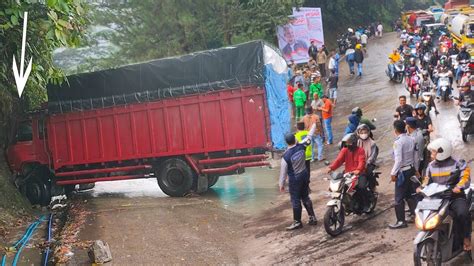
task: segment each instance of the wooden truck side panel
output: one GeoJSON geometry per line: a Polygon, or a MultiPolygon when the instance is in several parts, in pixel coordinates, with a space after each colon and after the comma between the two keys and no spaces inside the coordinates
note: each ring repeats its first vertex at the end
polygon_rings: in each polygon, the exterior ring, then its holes
{"type": "Polygon", "coordinates": [[[181,155],[250,148],[266,148],[270,139],[266,102],[264,88],[250,87],[163,100],[159,101],[133,104],[93,110],[51,115],[48,121],[48,140],[55,170],[69,166],[157,157],[181,155]]]}

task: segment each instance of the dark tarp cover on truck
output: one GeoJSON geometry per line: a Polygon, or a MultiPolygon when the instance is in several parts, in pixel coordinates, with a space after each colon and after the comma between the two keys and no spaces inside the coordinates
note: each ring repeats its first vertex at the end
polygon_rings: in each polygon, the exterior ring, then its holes
{"type": "Polygon", "coordinates": [[[68,76],[66,81],[59,85],[48,84],[48,112],[55,113],[74,112],[120,105],[152,101],[194,94],[252,86],[258,86],[266,90],[267,101],[270,118],[271,136],[274,148],[279,149],[285,148],[284,134],[290,132],[290,109],[286,89],[287,69],[285,60],[277,50],[262,41],[250,42],[223,48],[199,52],[176,57],[166,58],[99,71],[68,76]]]}
{"type": "Polygon", "coordinates": [[[263,56],[263,41],[255,41],[233,46],[194,53],[177,57],[166,58],[99,71],[68,76],[67,81],[58,86],[50,84],[48,88],[49,110],[53,112],[66,112],[79,110],[101,108],[114,105],[133,103],[224,89],[230,89],[248,85],[264,86],[263,69],[264,65],[263,56]]]}

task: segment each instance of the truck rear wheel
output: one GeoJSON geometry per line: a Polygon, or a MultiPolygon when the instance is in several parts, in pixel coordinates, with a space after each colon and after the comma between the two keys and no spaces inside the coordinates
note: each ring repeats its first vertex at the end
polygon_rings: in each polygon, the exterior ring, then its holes
{"type": "Polygon", "coordinates": [[[193,174],[192,170],[186,162],[180,159],[174,158],[165,161],[155,170],[155,174],[157,177],[158,184],[164,193],[172,197],[181,197],[187,194],[191,190],[193,183],[193,174]]]}

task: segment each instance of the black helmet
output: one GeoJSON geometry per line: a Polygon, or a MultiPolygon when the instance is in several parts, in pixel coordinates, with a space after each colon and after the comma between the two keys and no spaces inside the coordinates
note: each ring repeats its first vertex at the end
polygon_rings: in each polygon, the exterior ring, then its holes
{"type": "Polygon", "coordinates": [[[356,107],[352,109],[352,114],[356,114],[356,115],[361,117],[363,113],[362,114],[362,109],[360,107],[356,107]]]}
{"type": "Polygon", "coordinates": [[[345,147],[353,146],[357,146],[357,142],[358,138],[357,138],[356,134],[352,133],[348,134],[346,134],[343,138],[341,142],[341,149],[345,147]]]}
{"type": "Polygon", "coordinates": [[[425,111],[427,107],[426,106],[424,103],[417,103],[415,107],[415,110],[420,110],[420,109],[424,111],[425,111]]]}

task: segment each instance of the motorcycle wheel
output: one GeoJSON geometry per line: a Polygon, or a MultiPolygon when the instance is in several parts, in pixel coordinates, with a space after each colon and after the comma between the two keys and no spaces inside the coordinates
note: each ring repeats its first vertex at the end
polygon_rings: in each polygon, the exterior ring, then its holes
{"type": "Polygon", "coordinates": [[[324,216],[324,227],[327,233],[333,237],[335,237],[342,233],[343,228],[345,219],[345,215],[344,208],[341,204],[341,208],[337,211],[335,206],[332,206],[328,207],[324,216]]]}
{"type": "Polygon", "coordinates": [[[435,255],[434,253],[435,247],[435,243],[432,239],[428,239],[416,245],[414,256],[414,265],[417,266],[422,266],[425,261],[426,265],[441,266],[442,257],[441,256],[441,251],[439,248],[435,255]],[[422,251],[424,256],[422,258],[422,251]]]}
{"type": "Polygon", "coordinates": [[[372,213],[375,209],[377,204],[377,200],[378,198],[377,194],[370,190],[368,192],[370,205],[369,208],[369,210],[365,213],[369,214],[372,213]]]}
{"type": "Polygon", "coordinates": [[[402,83],[403,81],[403,77],[404,79],[403,75],[399,74],[397,75],[395,75],[395,81],[399,83],[402,83]]]}
{"type": "Polygon", "coordinates": [[[446,102],[448,101],[448,95],[447,90],[443,95],[443,101],[446,102]]]}
{"type": "Polygon", "coordinates": [[[467,142],[467,140],[468,134],[466,129],[462,129],[462,138],[463,142],[467,142]]]}

